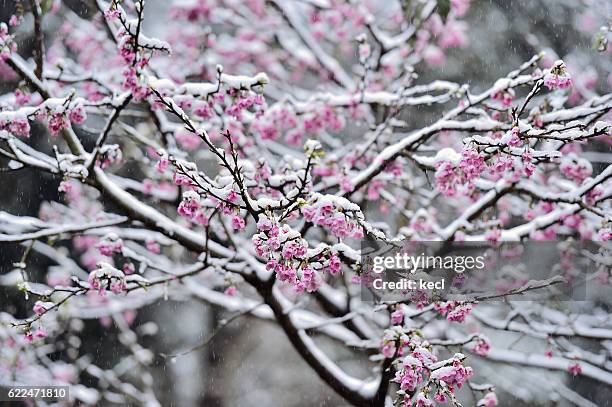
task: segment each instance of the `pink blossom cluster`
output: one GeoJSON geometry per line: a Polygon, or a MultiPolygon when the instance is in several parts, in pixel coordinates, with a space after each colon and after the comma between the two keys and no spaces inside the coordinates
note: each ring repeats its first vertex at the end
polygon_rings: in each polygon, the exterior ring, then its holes
{"type": "MultiPolygon", "coordinates": [[[[502,107],[507,108],[511,106],[513,101],[515,97],[515,91],[512,89],[505,89],[496,91],[492,94],[491,99],[500,103],[501,103],[502,107]]],[[[500,118],[500,112],[494,110],[494,114],[493,118],[497,120],[500,118]]]]}
{"type": "Polygon", "coordinates": [[[301,207],[301,212],[305,220],[319,226],[325,227],[335,236],[344,238],[347,237],[359,238],[363,237],[363,231],[352,211],[346,211],[346,208],[339,207],[332,201],[323,199],[318,199],[301,207]]]}
{"type": "Polygon", "coordinates": [[[486,356],[489,352],[491,348],[491,346],[489,340],[485,337],[481,335],[476,340],[476,342],[475,346],[471,348],[471,351],[481,356],[486,356]]]}
{"type": "Polygon", "coordinates": [[[593,170],[590,162],[584,159],[579,157],[572,152],[564,157],[561,163],[559,168],[564,175],[578,184],[580,184],[588,177],[592,175],[593,170]]]}
{"type": "Polygon", "coordinates": [[[174,19],[178,19],[183,18],[190,22],[206,22],[210,20],[214,10],[217,6],[217,0],[197,0],[199,1],[187,2],[183,2],[173,5],[171,11],[171,17],[174,19]]]}
{"type": "Polygon", "coordinates": [[[448,301],[446,302],[440,302],[434,303],[434,309],[442,315],[446,315],[446,320],[454,322],[463,323],[468,315],[472,312],[473,304],[469,302],[459,301],[448,301]]]}
{"type": "Polygon", "coordinates": [[[78,101],[67,101],[62,104],[56,104],[50,105],[46,104],[38,111],[36,118],[41,121],[47,121],[47,126],[53,136],[57,136],[62,130],[68,128],[71,123],[78,124],[83,124],[87,117],[87,115],[81,101],[77,100],[78,101]]]}
{"type": "Polygon", "coordinates": [[[0,22],[0,61],[6,61],[10,56],[11,52],[16,52],[17,48],[16,44],[13,40],[13,36],[9,34],[8,26],[4,22],[0,22]]]}
{"type": "Polygon", "coordinates": [[[460,186],[466,186],[468,191],[474,188],[472,181],[481,175],[487,168],[484,158],[477,150],[469,149],[462,150],[462,156],[457,165],[450,161],[442,161],[436,165],[436,171],[435,175],[436,185],[439,191],[445,196],[454,196],[457,192],[460,186]]]}
{"type": "Polygon", "coordinates": [[[544,74],[544,85],[551,90],[558,89],[564,89],[568,88],[572,86],[572,79],[568,71],[564,62],[560,60],[556,60],[548,73],[544,74]]]}
{"type": "Polygon", "coordinates": [[[29,137],[30,133],[30,126],[27,117],[23,116],[16,116],[9,119],[3,118],[0,115],[0,130],[4,130],[12,134],[23,137],[29,137]]]}
{"type": "Polygon", "coordinates": [[[460,353],[445,361],[438,362],[438,358],[432,353],[432,347],[422,336],[419,331],[405,330],[397,325],[386,330],[380,345],[382,354],[386,358],[394,358],[395,374],[393,381],[399,385],[399,395],[403,396],[401,400],[403,406],[433,406],[433,400],[428,396],[431,391],[430,386],[436,383],[438,390],[433,399],[439,403],[445,403],[447,399],[445,391],[452,393],[463,385],[473,374],[472,368],[464,366],[463,361],[466,357],[460,353]],[[417,394],[419,385],[423,385],[417,394]],[[417,395],[412,399],[413,393],[417,395]],[[429,380],[425,380],[429,375],[429,380]]]}
{"type": "Polygon", "coordinates": [[[103,296],[108,288],[115,294],[119,294],[125,290],[127,286],[124,273],[105,262],[98,262],[98,268],[90,272],[88,279],[89,286],[93,290],[97,290],[99,295],[103,296]]]}
{"type": "Polygon", "coordinates": [[[113,234],[108,234],[96,245],[101,254],[105,256],[112,256],[116,253],[121,253],[123,249],[123,242],[117,235],[113,234]]]}
{"type": "Polygon", "coordinates": [[[313,8],[309,16],[309,23],[311,24],[314,36],[318,40],[326,39],[336,42],[344,42],[351,38],[353,38],[359,34],[359,30],[363,28],[366,21],[366,17],[360,8],[351,6],[349,3],[339,2],[333,2],[331,7],[327,9],[321,9],[313,8]]]}
{"type": "Polygon", "coordinates": [[[573,375],[574,376],[576,376],[582,373],[582,368],[580,364],[578,363],[573,363],[569,365],[568,368],[569,373],[573,375]]]}
{"type": "Polygon", "coordinates": [[[232,90],[228,93],[234,96],[234,102],[226,108],[225,113],[233,117],[238,120],[240,120],[242,115],[242,111],[247,110],[252,107],[257,106],[260,108],[256,113],[258,115],[264,114],[262,109],[265,103],[263,96],[258,94],[254,94],[243,92],[238,93],[232,90]]]}
{"type": "Polygon", "coordinates": [[[566,89],[572,86],[572,78],[567,73],[565,74],[547,73],[544,78],[544,85],[552,90],[557,89],[566,89]]]}
{"type": "Polygon", "coordinates": [[[286,282],[292,285],[295,291],[299,293],[304,291],[313,292],[317,290],[323,282],[318,272],[308,263],[309,259],[306,257],[308,246],[307,241],[297,232],[288,225],[279,225],[275,219],[262,215],[257,224],[258,233],[253,236],[252,240],[258,255],[267,259],[266,269],[274,272],[279,281],[286,282]]]}
{"type": "Polygon", "coordinates": [[[443,382],[448,386],[450,391],[453,392],[455,388],[461,388],[465,381],[473,375],[473,369],[470,367],[465,367],[462,362],[463,355],[459,354],[455,354],[455,355],[450,366],[445,366],[435,370],[431,374],[431,378],[443,382]]]}
{"type": "Polygon", "coordinates": [[[95,164],[99,166],[103,169],[107,168],[114,164],[118,164],[122,162],[123,158],[122,152],[119,145],[115,144],[105,144],[100,148],[98,158],[95,164]]]}
{"type": "Polygon", "coordinates": [[[400,390],[411,392],[415,390],[419,383],[423,382],[429,366],[438,360],[436,356],[432,353],[432,347],[415,332],[410,331],[406,332],[398,326],[385,331],[382,342],[383,355],[388,358],[393,358],[397,353],[397,359],[393,362],[396,366],[396,373],[393,380],[400,385],[400,390]]]}
{"type": "Polygon", "coordinates": [[[206,214],[206,207],[202,203],[200,196],[197,192],[191,190],[183,193],[183,198],[177,209],[179,215],[191,220],[196,223],[207,227],[209,220],[206,214]]]}
{"type": "Polygon", "coordinates": [[[25,335],[24,333],[24,338],[27,343],[32,343],[35,338],[39,338],[39,339],[47,337],[47,333],[43,326],[39,326],[33,333],[31,330],[26,331],[25,335]]]}

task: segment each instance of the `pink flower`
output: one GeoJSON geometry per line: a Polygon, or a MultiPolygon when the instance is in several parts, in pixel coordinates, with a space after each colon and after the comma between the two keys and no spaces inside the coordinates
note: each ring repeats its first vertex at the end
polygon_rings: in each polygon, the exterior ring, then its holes
{"type": "Polygon", "coordinates": [[[98,249],[100,253],[104,256],[108,256],[109,257],[113,255],[115,253],[120,253],[122,250],[122,242],[120,241],[108,241],[107,240],[100,242],[98,245],[98,249]]]}
{"type": "Polygon", "coordinates": [[[37,329],[34,333],[34,337],[39,338],[43,338],[47,337],[47,333],[43,327],[42,326],[38,328],[37,329]]]}
{"type": "Polygon", "coordinates": [[[85,122],[87,116],[83,108],[79,105],[72,109],[69,113],[69,120],[74,123],[79,124],[81,124],[85,122]]]}
{"type": "Polygon", "coordinates": [[[545,75],[544,80],[544,85],[552,90],[557,89],[565,89],[571,87],[572,83],[572,78],[566,75],[562,76],[557,74],[549,74],[551,73],[545,75]]]}
{"type": "Polygon", "coordinates": [[[63,113],[52,113],[48,120],[48,126],[53,136],[57,136],[62,129],[67,128],[68,124],[65,117],[63,113]]]}
{"type": "Polygon", "coordinates": [[[603,228],[598,232],[598,236],[600,240],[604,241],[608,241],[612,240],[612,228],[603,228]]]}
{"type": "Polygon", "coordinates": [[[574,153],[570,153],[568,156],[563,159],[559,167],[561,171],[567,178],[571,179],[577,183],[577,184],[581,184],[585,179],[592,175],[592,167],[590,162],[578,157],[574,153]]]}
{"type": "Polygon", "coordinates": [[[35,306],[34,304],[33,310],[36,315],[40,315],[44,314],[47,310],[45,307],[44,303],[41,301],[36,301],[35,306]]]}
{"type": "Polygon", "coordinates": [[[147,239],[145,242],[145,246],[147,250],[155,254],[157,254],[161,253],[161,246],[155,240],[151,239],[147,239]]]}
{"type": "Polygon", "coordinates": [[[461,323],[465,321],[466,317],[471,313],[472,309],[472,304],[467,302],[453,301],[446,302],[442,302],[434,303],[434,309],[441,314],[443,315],[447,314],[446,319],[453,322],[457,322],[461,323]]]}
{"type": "Polygon", "coordinates": [[[463,172],[465,180],[469,181],[474,179],[481,175],[481,174],[486,168],[484,157],[480,155],[478,151],[470,149],[466,149],[462,151],[462,158],[460,161],[458,166],[463,172]]]}
{"type": "Polygon", "coordinates": [[[386,358],[391,358],[394,356],[396,349],[394,342],[390,342],[386,343],[382,346],[381,351],[382,355],[386,358]]]}
{"type": "Polygon", "coordinates": [[[529,178],[535,173],[536,168],[534,164],[533,163],[533,159],[532,155],[529,151],[525,150],[522,155],[521,157],[523,166],[523,171],[526,177],[529,178]]]}
{"type": "Polygon", "coordinates": [[[391,315],[391,323],[394,325],[398,325],[402,324],[404,318],[404,314],[402,310],[400,309],[396,309],[391,315]]]}
{"type": "Polygon", "coordinates": [[[209,105],[208,103],[198,103],[195,107],[193,111],[194,114],[206,120],[211,118],[213,115],[213,111],[209,105]]]}
{"type": "MultiPolygon", "coordinates": [[[[8,123],[8,131],[18,136],[29,137],[30,130],[30,126],[27,118],[16,118],[8,123]]],[[[0,121],[0,128],[3,127],[0,121]]]]}
{"type": "Polygon", "coordinates": [[[438,43],[442,48],[464,47],[467,45],[468,41],[466,36],[467,26],[464,22],[449,21],[442,32],[441,37],[438,43]]]}
{"type": "Polygon", "coordinates": [[[472,368],[463,366],[460,360],[454,359],[452,366],[445,366],[438,369],[434,371],[429,376],[434,379],[446,382],[450,387],[456,386],[457,388],[461,388],[465,381],[473,375],[473,371],[472,368]]]}
{"type": "Polygon", "coordinates": [[[486,339],[480,338],[477,343],[471,350],[475,353],[481,356],[486,356],[489,352],[491,347],[489,342],[486,339]]]}
{"type": "Polygon", "coordinates": [[[135,273],[135,267],[133,263],[129,262],[123,264],[122,270],[124,274],[129,275],[135,273]]]}
{"type": "Polygon", "coordinates": [[[209,223],[209,219],[203,209],[199,210],[198,210],[193,218],[194,221],[203,226],[208,226],[209,223]]]}
{"type": "Polygon", "coordinates": [[[447,402],[447,396],[441,391],[439,391],[435,394],[434,399],[435,401],[439,403],[443,404],[447,402]]]}
{"type": "Polygon", "coordinates": [[[285,141],[290,145],[294,146],[298,146],[302,144],[302,141],[304,137],[304,134],[302,130],[298,129],[294,129],[287,132],[285,136],[285,141]]]}
{"type": "Polygon", "coordinates": [[[33,341],[33,335],[31,331],[27,331],[24,335],[24,338],[25,342],[30,343],[34,342],[33,341]]]}
{"type": "Polygon", "coordinates": [[[549,72],[544,76],[544,85],[551,90],[558,89],[564,89],[568,88],[572,85],[572,81],[571,77],[567,71],[564,62],[558,59],[553,65],[549,72]]]}
{"type": "Polygon", "coordinates": [[[235,296],[237,292],[237,291],[236,287],[232,285],[232,286],[227,287],[224,292],[225,295],[230,296],[235,296]]]}
{"type": "Polygon", "coordinates": [[[468,315],[472,312],[472,308],[471,304],[466,304],[456,308],[452,311],[448,313],[446,319],[453,322],[463,323],[468,315]]]}
{"type": "Polygon", "coordinates": [[[257,224],[257,229],[261,231],[269,231],[272,227],[273,225],[271,221],[266,217],[260,217],[260,218],[257,224]]]}
{"type": "Polygon", "coordinates": [[[69,193],[72,191],[72,185],[70,181],[68,180],[63,180],[58,187],[58,192],[69,193]]]}
{"type": "Polygon", "coordinates": [[[296,289],[296,292],[301,292],[301,286],[308,292],[315,292],[319,288],[322,283],[322,281],[318,274],[309,266],[305,266],[302,272],[302,276],[299,282],[294,285],[294,289],[296,289]],[[302,286],[299,285],[301,282],[302,286]]]}
{"type": "Polygon", "coordinates": [[[235,230],[241,230],[245,228],[246,224],[244,219],[238,215],[234,215],[231,220],[232,226],[235,230]]]}
{"type": "Polygon", "coordinates": [[[477,406],[480,407],[494,407],[498,405],[498,400],[496,394],[493,392],[488,392],[484,397],[477,402],[477,406]]]}
{"type": "Polygon", "coordinates": [[[173,175],[173,182],[177,185],[183,185],[188,186],[192,185],[192,181],[191,180],[188,176],[175,172],[173,175]]]}
{"type": "Polygon", "coordinates": [[[460,177],[454,166],[451,162],[445,161],[438,164],[436,168],[435,179],[437,189],[445,196],[449,197],[455,195],[457,190],[457,186],[460,182],[460,177]]]}
{"type": "Polygon", "coordinates": [[[352,192],[354,188],[354,186],[352,182],[348,177],[345,176],[341,178],[340,186],[342,191],[345,192],[352,192]]]}
{"type": "Polygon", "coordinates": [[[237,200],[238,196],[238,193],[233,189],[231,189],[227,194],[225,198],[228,201],[232,203],[233,203],[237,200]]]}
{"type": "Polygon", "coordinates": [[[155,169],[160,173],[164,173],[167,169],[169,165],[169,161],[167,157],[168,156],[162,156],[155,166],[155,169]]]}
{"type": "Polygon", "coordinates": [[[568,371],[574,376],[578,376],[577,375],[582,373],[582,369],[580,365],[581,364],[575,363],[574,364],[570,364],[568,367],[568,371]]]}
{"type": "Polygon", "coordinates": [[[516,147],[521,146],[522,142],[519,136],[520,136],[520,131],[518,127],[513,127],[510,133],[510,136],[507,142],[507,145],[512,147],[516,147]]]}
{"type": "Polygon", "coordinates": [[[123,248],[123,242],[115,235],[108,235],[97,245],[99,252],[104,256],[109,256],[107,257],[113,256],[114,253],[121,253],[123,248]]]}
{"type": "Polygon", "coordinates": [[[190,219],[194,217],[197,211],[200,209],[201,205],[199,195],[196,191],[188,191],[183,194],[183,199],[179,205],[177,209],[178,214],[182,216],[190,219]]]}
{"type": "Polygon", "coordinates": [[[113,20],[117,19],[120,15],[120,11],[117,9],[108,9],[104,11],[104,16],[109,20],[113,20]]]}
{"type": "Polygon", "coordinates": [[[181,129],[181,130],[177,131],[175,135],[175,139],[176,139],[180,146],[187,150],[191,151],[196,149],[200,145],[202,141],[199,136],[185,130],[181,129]]]}
{"type": "Polygon", "coordinates": [[[590,205],[594,205],[597,201],[600,198],[604,195],[604,191],[600,184],[598,185],[586,193],[585,198],[585,202],[590,205]]]}
{"type": "Polygon", "coordinates": [[[330,258],[329,263],[330,274],[334,275],[334,276],[340,273],[342,264],[340,259],[336,254],[332,254],[330,258]]]}
{"type": "Polygon", "coordinates": [[[23,106],[27,104],[31,101],[31,97],[29,94],[25,93],[18,89],[14,92],[16,104],[20,106],[23,106]]]}
{"type": "Polygon", "coordinates": [[[417,396],[415,400],[414,406],[417,407],[434,407],[433,401],[426,396],[423,392],[420,392],[417,396]]]}
{"type": "Polygon", "coordinates": [[[117,295],[121,293],[125,290],[126,287],[124,282],[120,280],[115,280],[111,282],[110,287],[111,292],[112,292],[117,295]]]}
{"type": "Polygon", "coordinates": [[[369,44],[364,42],[359,45],[359,56],[364,59],[368,58],[370,56],[371,52],[371,48],[369,44]]]}

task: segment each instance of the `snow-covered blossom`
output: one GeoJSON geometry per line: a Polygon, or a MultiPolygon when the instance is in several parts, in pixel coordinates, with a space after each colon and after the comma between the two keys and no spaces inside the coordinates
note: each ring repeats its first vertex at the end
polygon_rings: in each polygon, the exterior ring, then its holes
{"type": "Polygon", "coordinates": [[[574,181],[578,184],[580,184],[588,177],[592,175],[593,170],[590,162],[580,157],[573,153],[570,153],[562,159],[560,165],[560,169],[563,174],[570,179],[574,181]]]}
{"type": "Polygon", "coordinates": [[[115,294],[119,294],[125,290],[126,286],[125,274],[121,271],[117,269],[105,262],[99,262],[96,269],[90,272],[88,282],[92,290],[97,290],[100,295],[104,295],[105,291],[109,289],[115,294]]]}
{"type": "Polygon", "coordinates": [[[322,195],[316,195],[312,201],[302,206],[301,211],[306,220],[313,223],[318,226],[322,226],[330,230],[333,235],[340,237],[358,237],[362,236],[362,227],[359,225],[358,220],[361,212],[358,206],[355,205],[347,200],[340,198],[331,199],[331,197],[322,195]]]}
{"type": "Polygon", "coordinates": [[[109,234],[105,236],[97,245],[101,255],[106,256],[111,256],[116,253],[120,253],[123,249],[123,242],[117,235],[113,233],[109,233],[109,234]]]}
{"type": "Polygon", "coordinates": [[[572,84],[572,79],[568,72],[564,62],[558,59],[550,70],[544,77],[544,85],[552,90],[557,89],[564,89],[569,88],[572,84]]]}
{"type": "Polygon", "coordinates": [[[481,356],[485,356],[489,353],[491,346],[489,341],[486,337],[482,336],[481,336],[476,340],[476,344],[471,350],[471,351],[481,356]]]}
{"type": "Polygon", "coordinates": [[[105,236],[97,245],[98,249],[102,255],[107,256],[111,256],[116,253],[121,253],[123,248],[123,242],[115,233],[110,233],[105,236]]]}
{"type": "Polygon", "coordinates": [[[445,366],[435,370],[431,374],[431,378],[437,380],[445,382],[450,387],[454,387],[461,388],[467,379],[469,379],[473,374],[473,369],[470,367],[465,367],[461,360],[464,355],[456,354],[455,355],[450,366],[445,366]]]}
{"type": "Polygon", "coordinates": [[[573,363],[568,366],[568,372],[574,376],[576,376],[582,373],[582,368],[580,364],[578,363],[573,363]]]}
{"type": "Polygon", "coordinates": [[[55,305],[54,303],[50,302],[37,301],[34,306],[33,310],[36,315],[40,315],[44,314],[48,310],[54,307],[55,305]]]}
{"type": "Polygon", "coordinates": [[[197,210],[201,207],[199,194],[196,192],[191,190],[183,193],[183,198],[177,209],[178,214],[185,217],[190,219],[194,217],[197,210]]]}
{"type": "Polygon", "coordinates": [[[446,319],[449,321],[461,323],[465,321],[466,317],[470,314],[473,308],[473,304],[468,302],[454,301],[448,301],[446,302],[434,303],[434,308],[442,315],[446,315],[446,319]]]}
{"type": "Polygon", "coordinates": [[[482,399],[478,400],[477,405],[479,407],[494,407],[498,405],[498,400],[496,394],[493,392],[487,392],[482,399]]]}

